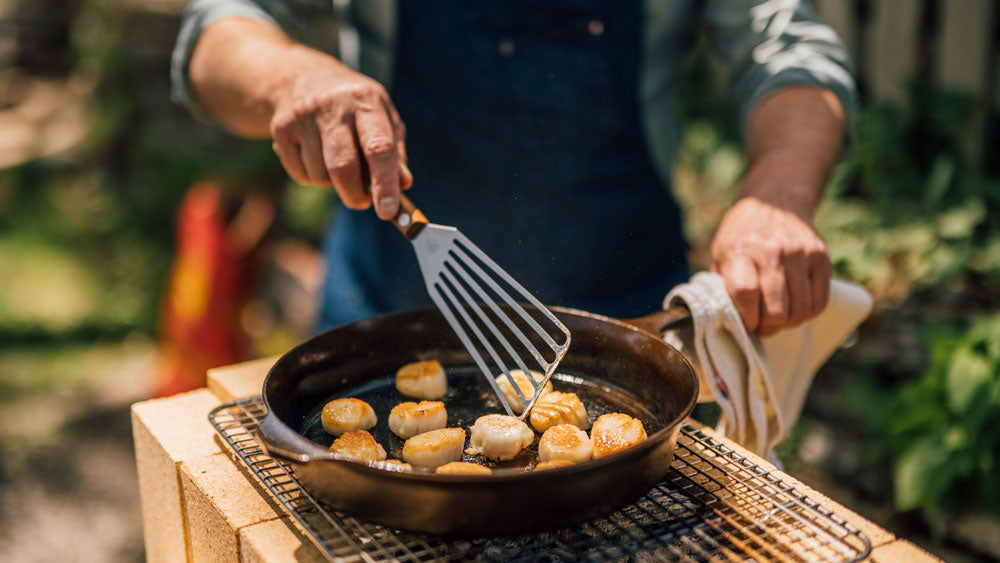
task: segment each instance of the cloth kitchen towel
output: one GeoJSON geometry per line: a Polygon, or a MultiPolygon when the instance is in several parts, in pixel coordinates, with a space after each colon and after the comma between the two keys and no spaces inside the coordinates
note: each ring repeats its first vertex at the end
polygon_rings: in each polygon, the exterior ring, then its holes
{"type": "Polygon", "coordinates": [[[691,280],[672,289],[664,300],[664,308],[680,304],[692,312],[693,328],[665,333],[664,339],[686,355],[698,371],[700,387],[699,402],[717,400],[723,411],[717,431],[761,456],[769,457],[775,445],[784,438],[800,414],[804,400],[816,371],[870,313],[873,303],[871,295],[860,285],[837,279],[832,280],[829,303],[826,309],[816,317],[796,327],[762,338],[748,334],[738,312],[727,293],[721,275],[702,272],[693,276],[691,280]]]}

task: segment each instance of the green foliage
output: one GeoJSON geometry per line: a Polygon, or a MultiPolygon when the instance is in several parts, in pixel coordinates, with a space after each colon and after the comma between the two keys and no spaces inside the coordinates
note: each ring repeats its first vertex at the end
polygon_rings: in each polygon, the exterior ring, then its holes
{"type": "Polygon", "coordinates": [[[907,112],[884,104],[865,106],[857,117],[853,147],[832,178],[826,197],[817,215],[817,227],[827,240],[835,272],[865,284],[879,297],[901,300],[920,288],[953,284],[1000,284],[1000,184],[997,180],[984,177],[965,164],[959,150],[961,129],[972,101],[966,96],[928,87],[913,87],[907,112]]]}
{"type": "Polygon", "coordinates": [[[1000,483],[996,475],[1000,462],[1000,313],[977,320],[968,330],[946,323],[926,327],[924,338],[930,350],[930,367],[919,378],[899,389],[890,409],[889,434],[895,457],[894,468],[896,506],[903,510],[920,508],[931,523],[940,526],[943,511],[979,506],[1000,514],[1000,483]]]}
{"type": "MultiPolygon", "coordinates": [[[[119,338],[132,330],[152,334],[156,328],[157,311],[174,244],[176,208],[188,188],[199,180],[214,179],[238,192],[263,189],[277,191],[287,180],[268,142],[241,141],[212,126],[200,124],[169,100],[165,67],[150,68],[150,57],[128,44],[137,33],[117,1],[84,0],[72,24],[72,76],[94,87],[87,95],[88,131],[85,142],[62,159],[37,159],[0,172],[0,348],[78,340],[84,336],[119,338]]],[[[296,232],[316,237],[316,211],[301,204],[311,214],[308,222],[295,215],[289,220],[296,232]]]]}

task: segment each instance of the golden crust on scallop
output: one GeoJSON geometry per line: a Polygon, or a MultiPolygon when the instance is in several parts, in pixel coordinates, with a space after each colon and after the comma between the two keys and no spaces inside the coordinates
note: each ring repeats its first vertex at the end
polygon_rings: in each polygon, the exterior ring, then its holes
{"type": "Polygon", "coordinates": [[[529,419],[536,431],[543,432],[553,426],[560,424],[571,424],[584,429],[589,428],[589,419],[584,404],[575,393],[569,393],[553,391],[540,397],[530,412],[529,419]]]}
{"type": "MultiPolygon", "coordinates": [[[[513,412],[518,415],[523,412],[524,406],[514,390],[514,389],[506,375],[502,374],[495,377],[498,386],[501,392],[507,400],[513,412]]],[[[534,395],[534,387],[528,377],[523,370],[516,369],[510,371],[511,376],[515,381],[523,396],[530,401],[534,395]]],[[[541,381],[544,377],[543,373],[531,370],[530,375],[536,382],[541,381]]],[[[549,380],[543,387],[541,391],[542,396],[552,391],[552,384],[549,380]]]]}
{"type": "Polygon", "coordinates": [[[583,430],[576,426],[568,424],[561,424],[548,428],[543,434],[539,441],[538,451],[540,461],[547,461],[557,459],[579,463],[591,459],[593,446],[591,439],[583,430]]]}
{"type": "Polygon", "coordinates": [[[386,459],[386,453],[384,449],[367,431],[361,430],[344,432],[340,437],[336,438],[329,448],[331,452],[341,454],[355,461],[366,462],[382,461],[386,459]]]}
{"type": "Polygon", "coordinates": [[[462,475],[488,475],[492,474],[492,470],[482,465],[467,462],[455,461],[437,467],[434,472],[439,474],[462,475]]]}
{"type": "Polygon", "coordinates": [[[422,399],[438,399],[444,397],[447,392],[447,381],[444,367],[436,360],[409,363],[403,366],[396,373],[396,384],[397,390],[406,395],[422,399]]]}
{"type": "Polygon", "coordinates": [[[416,467],[435,467],[451,461],[457,461],[461,458],[466,436],[465,430],[460,428],[444,428],[419,434],[407,439],[403,447],[403,459],[416,467]]]}
{"type": "Polygon", "coordinates": [[[544,461],[538,463],[532,471],[542,471],[560,468],[575,465],[574,462],[563,459],[554,459],[550,460],[544,461]]]}
{"type": "Polygon", "coordinates": [[[321,414],[321,420],[324,431],[330,434],[337,436],[352,430],[368,430],[377,424],[377,417],[369,404],[359,399],[353,398],[341,398],[329,402],[324,407],[321,414]]]}
{"type": "Polygon", "coordinates": [[[388,419],[388,424],[391,431],[402,439],[406,439],[421,433],[446,427],[447,421],[447,413],[444,403],[439,401],[428,401],[412,402],[408,401],[396,405],[390,412],[388,419]]]}
{"type": "Polygon", "coordinates": [[[413,402],[409,401],[398,404],[392,410],[390,414],[395,413],[401,417],[424,416],[432,416],[441,412],[446,412],[444,403],[440,401],[430,401],[424,400],[419,402],[413,402]]]}
{"type": "Polygon", "coordinates": [[[626,414],[620,413],[609,413],[601,416],[595,421],[591,433],[591,437],[593,444],[593,458],[595,459],[613,454],[634,446],[646,440],[647,435],[641,421],[626,414]]]}

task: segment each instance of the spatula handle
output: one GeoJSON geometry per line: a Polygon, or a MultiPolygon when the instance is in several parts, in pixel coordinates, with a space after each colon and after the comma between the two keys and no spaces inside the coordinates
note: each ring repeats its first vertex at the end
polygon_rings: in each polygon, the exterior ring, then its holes
{"type": "Polygon", "coordinates": [[[428,224],[428,220],[424,215],[406,196],[401,194],[400,197],[400,205],[396,215],[392,221],[399,231],[410,240],[416,237],[423,228],[428,224]]]}

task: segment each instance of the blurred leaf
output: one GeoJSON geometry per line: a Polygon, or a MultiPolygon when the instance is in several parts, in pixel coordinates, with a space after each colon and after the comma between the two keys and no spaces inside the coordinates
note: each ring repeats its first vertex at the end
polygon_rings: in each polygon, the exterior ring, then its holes
{"type": "Polygon", "coordinates": [[[941,202],[952,183],[956,169],[955,159],[946,155],[942,155],[936,159],[924,185],[925,203],[929,205],[935,205],[941,202]]]}
{"type": "Polygon", "coordinates": [[[745,161],[742,151],[738,147],[726,144],[719,148],[706,162],[704,176],[706,184],[716,192],[725,195],[733,194],[745,167],[745,161]]]}
{"type": "Polygon", "coordinates": [[[949,476],[951,466],[949,462],[947,450],[942,447],[940,436],[932,435],[923,438],[906,451],[897,461],[894,472],[896,506],[903,511],[921,507],[929,503],[933,504],[950,481],[949,476]]]}
{"type": "Polygon", "coordinates": [[[937,229],[941,236],[947,239],[959,239],[971,237],[974,228],[982,222],[986,215],[986,209],[982,202],[977,200],[971,200],[964,205],[951,209],[938,216],[937,221],[937,229]]]}

